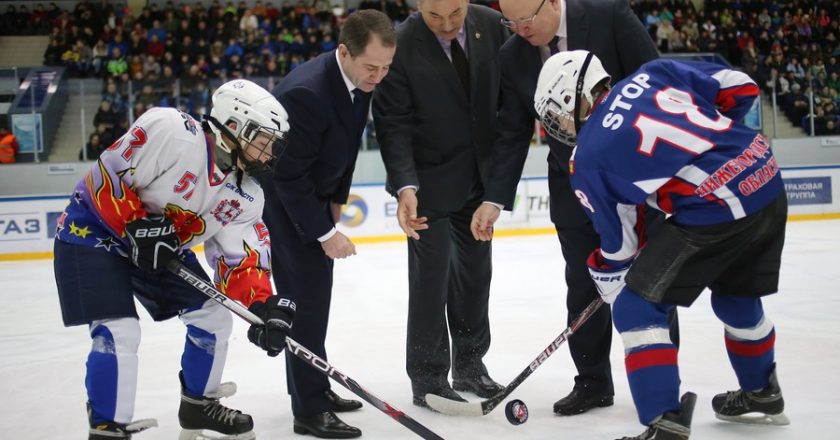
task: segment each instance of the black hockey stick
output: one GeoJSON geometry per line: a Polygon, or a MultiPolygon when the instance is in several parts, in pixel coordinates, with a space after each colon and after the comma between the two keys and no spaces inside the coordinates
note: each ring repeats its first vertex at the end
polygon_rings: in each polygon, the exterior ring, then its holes
{"type": "Polygon", "coordinates": [[[518,387],[528,377],[542,364],[573,334],[591,317],[604,302],[599,296],[589,304],[561,334],[530,363],[515,379],[496,395],[480,402],[460,402],[444,398],[434,394],[426,394],[426,402],[434,410],[444,414],[453,415],[480,416],[488,414],[518,387]]]}
{"type": "MultiPolygon", "coordinates": [[[[353,379],[337,370],[327,362],[288,336],[286,342],[287,350],[308,364],[342,385],[422,438],[429,440],[442,440],[444,439],[401,411],[375,396],[367,391],[353,379]]],[[[168,269],[188,283],[241,318],[252,324],[263,324],[262,320],[241,304],[231,299],[218,290],[211,284],[196,275],[188,269],[179,261],[175,260],[169,264],[168,269]]]]}

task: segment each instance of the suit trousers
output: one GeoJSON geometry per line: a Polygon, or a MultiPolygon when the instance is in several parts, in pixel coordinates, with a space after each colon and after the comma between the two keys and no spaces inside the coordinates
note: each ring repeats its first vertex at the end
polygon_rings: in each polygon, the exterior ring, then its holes
{"type": "Polygon", "coordinates": [[[450,367],[454,363],[453,378],[475,377],[486,372],[482,359],[491,345],[488,312],[489,291],[492,271],[491,244],[475,240],[470,231],[470,222],[473,213],[481,202],[476,198],[453,213],[419,208],[418,215],[428,217],[429,228],[419,232],[420,240],[408,239],[409,304],[407,330],[406,368],[415,396],[446,381],[450,367]],[[450,354],[450,333],[452,341],[452,350],[450,354]]]}
{"type": "MultiPolygon", "coordinates": [[[[293,299],[297,307],[291,331],[289,336],[326,361],[325,340],[328,326],[333,278],[333,260],[326,256],[318,241],[304,243],[297,234],[285,210],[277,200],[267,201],[264,219],[271,233],[272,277],[278,295],[293,299]]],[[[286,356],[286,374],[288,391],[291,397],[292,414],[298,418],[312,416],[332,409],[324,394],[330,387],[328,377],[287,351],[286,356]]]]}

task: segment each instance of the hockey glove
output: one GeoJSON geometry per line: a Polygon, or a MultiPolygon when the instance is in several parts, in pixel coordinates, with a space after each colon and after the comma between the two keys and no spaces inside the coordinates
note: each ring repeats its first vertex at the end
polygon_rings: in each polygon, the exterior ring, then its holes
{"type": "Polygon", "coordinates": [[[162,216],[139,219],[126,224],[125,232],[130,245],[129,257],[133,264],[145,271],[152,272],[160,272],[165,271],[169,262],[178,258],[180,242],[173,224],[168,218],[162,216]]]}
{"type": "Polygon", "coordinates": [[[276,295],[270,297],[264,302],[254,302],[248,309],[263,320],[263,324],[252,324],[248,331],[248,337],[250,341],[267,352],[269,356],[275,357],[285,348],[285,341],[291,328],[296,308],[295,303],[285,298],[281,298],[276,295]]]}
{"type": "Polygon", "coordinates": [[[632,258],[625,261],[616,266],[611,266],[606,263],[600,249],[597,249],[592,252],[587,260],[587,264],[591,276],[604,302],[608,304],[612,304],[625,285],[625,277],[631,266],[634,259],[632,258]]]}

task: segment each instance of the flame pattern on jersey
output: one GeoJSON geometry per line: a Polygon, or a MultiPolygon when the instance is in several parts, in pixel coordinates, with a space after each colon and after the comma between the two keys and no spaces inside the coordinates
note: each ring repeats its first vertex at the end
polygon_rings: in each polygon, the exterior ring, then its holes
{"type": "Polygon", "coordinates": [[[228,296],[248,305],[255,301],[264,301],[271,295],[270,280],[270,270],[261,268],[260,263],[260,255],[258,251],[249,247],[247,243],[243,243],[246,257],[241,260],[238,265],[231,267],[227,264],[224,257],[218,259],[216,271],[218,275],[217,288],[228,296]]]}
{"type": "Polygon", "coordinates": [[[182,246],[189,243],[197,236],[203,235],[206,229],[206,224],[202,217],[192,211],[182,208],[175,204],[171,203],[166,205],[164,210],[164,214],[173,224],[182,246]]]}
{"type": "Polygon", "coordinates": [[[102,221],[119,237],[123,237],[126,223],[145,217],[146,213],[137,195],[120,177],[125,174],[128,170],[117,173],[117,185],[101,160],[97,161],[95,166],[84,179],[89,193],[92,197],[93,205],[102,221]]]}

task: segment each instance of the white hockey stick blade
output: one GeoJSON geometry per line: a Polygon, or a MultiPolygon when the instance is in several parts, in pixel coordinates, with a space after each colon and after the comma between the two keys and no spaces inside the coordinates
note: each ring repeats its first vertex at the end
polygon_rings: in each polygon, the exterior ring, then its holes
{"type": "Polygon", "coordinates": [[[460,402],[448,399],[435,394],[426,394],[425,396],[426,402],[430,408],[438,412],[449,415],[478,416],[483,416],[484,414],[482,406],[480,402],[471,403],[469,402],[460,402]]]}
{"type": "Polygon", "coordinates": [[[747,424],[766,425],[772,425],[781,426],[790,424],[790,421],[784,413],[774,414],[755,413],[751,414],[747,414],[739,416],[726,416],[718,414],[715,414],[718,419],[731,422],[747,424]]]}
{"type": "Polygon", "coordinates": [[[178,440],[256,440],[255,432],[251,431],[245,433],[229,435],[222,434],[206,433],[202,432],[202,430],[194,430],[182,429],[180,434],[178,440]]]}

